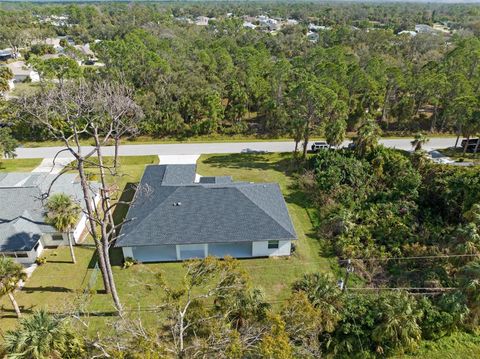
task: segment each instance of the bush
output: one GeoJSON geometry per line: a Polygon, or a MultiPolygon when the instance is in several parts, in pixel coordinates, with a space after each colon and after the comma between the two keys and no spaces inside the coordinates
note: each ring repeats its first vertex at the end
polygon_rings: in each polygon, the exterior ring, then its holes
{"type": "Polygon", "coordinates": [[[36,264],[39,265],[39,266],[47,263],[47,259],[44,255],[43,257],[37,257],[35,261],[36,264]]]}
{"type": "Polygon", "coordinates": [[[123,264],[123,269],[127,269],[136,264],[139,262],[131,257],[126,257],[123,264]]]}

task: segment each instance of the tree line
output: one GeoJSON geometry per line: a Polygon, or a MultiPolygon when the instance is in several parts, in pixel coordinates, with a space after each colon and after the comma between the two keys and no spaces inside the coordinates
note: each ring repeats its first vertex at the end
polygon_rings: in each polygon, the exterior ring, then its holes
{"type": "MultiPolygon", "coordinates": [[[[275,34],[242,28],[242,18],[224,16],[225,7],[207,6],[202,13],[194,3],[181,9],[174,6],[134,5],[128,8],[129,20],[125,18],[126,4],[115,5],[42,7],[25,10],[31,17],[19,19],[7,12],[0,19],[6,23],[17,22],[17,27],[5,27],[0,42],[7,43],[9,38],[24,38],[23,32],[35,29],[35,36],[43,38],[48,34],[67,35],[79,42],[102,40],[91,47],[105,67],[80,71],[75,64],[57,60],[33,61],[34,66],[48,78],[60,81],[81,77],[121,82],[133,88],[135,99],[145,115],[137,134],[178,138],[218,134],[231,135],[235,134],[271,137],[290,137],[299,142],[311,136],[358,130],[367,118],[374,118],[385,132],[416,132],[420,130],[436,133],[448,132],[463,136],[475,136],[479,131],[479,57],[480,41],[467,26],[475,19],[477,6],[444,6],[440,9],[414,6],[408,11],[401,5],[356,5],[357,14],[343,6],[305,5],[305,9],[318,6],[314,17],[297,12],[300,5],[273,5],[259,8],[254,5],[242,4],[236,15],[267,13],[271,16],[277,15],[296,18],[301,22],[296,26],[286,26],[275,34]],[[402,11],[406,12],[409,23],[451,21],[451,28],[459,30],[452,35],[420,33],[414,36],[396,34],[402,11]],[[72,25],[55,28],[37,24],[33,15],[45,15],[49,13],[67,14],[72,25]],[[217,16],[206,28],[175,20],[175,16],[195,16],[199,14],[217,16]],[[313,43],[306,36],[308,22],[330,25],[331,30],[319,31],[317,42],[313,43]],[[357,23],[361,13],[366,24],[357,23]],[[367,24],[379,20],[382,26],[367,24]],[[391,18],[385,19],[385,12],[391,12],[391,18]]],[[[41,127],[31,131],[20,124],[12,129],[18,140],[43,140],[49,137],[41,127]]]]}

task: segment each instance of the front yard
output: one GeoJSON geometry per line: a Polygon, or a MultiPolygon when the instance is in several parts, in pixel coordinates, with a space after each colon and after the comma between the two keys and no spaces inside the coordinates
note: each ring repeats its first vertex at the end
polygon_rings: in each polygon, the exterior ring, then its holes
{"type": "MultiPolygon", "coordinates": [[[[280,185],[286,200],[298,237],[295,253],[289,258],[248,259],[240,261],[241,266],[250,276],[254,286],[262,289],[267,299],[274,305],[280,305],[290,292],[289,285],[304,273],[316,271],[329,271],[333,262],[323,256],[320,244],[313,236],[313,228],[307,211],[304,207],[305,197],[293,189],[294,178],[289,172],[291,161],[291,154],[233,154],[231,155],[206,155],[201,157],[198,163],[197,173],[207,176],[231,175],[235,181],[276,182],[280,185]]],[[[44,307],[51,311],[70,311],[83,304],[91,312],[111,313],[113,309],[110,296],[101,293],[101,280],[97,278],[95,295],[87,295],[83,293],[92,275],[94,263],[92,259],[94,251],[91,245],[87,244],[76,248],[78,262],[75,266],[69,262],[68,248],[47,251],[48,263],[38,268],[27,282],[26,288],[17,294],[18,303],[27,312],[44,307]]],[[[155,273],[163,271],[171,283],[180,283],[183,276],[183,268],[181,263],[157,263],[136,265],[128,269],[122,269],[122,252],[113,248],[112,253],[113,268],[120,297],[127,308],[133,310],[159,304],[159,294],[155,287],[155,273]]],[[[139,182],[145,165],[159,162],[156,156],[121,157],[121,176],[115,178],[115,185],[123,189],[131,188],[129,184],[139,182]]],[[[11,328],[16,322],[7,299],[3,297],[0,301],[0,322],[2,328],[11,328]]],[[[92,330],[100,329],[107,321],[104,317],[92,320],[92,330]]],[[[119,219],[125,215],[127,208],[123,207],[116,211],[115,216],[119,219]]],[[[132,195],[131,191],[123,194],[128,197],[132,195]]]]}
{"type": "Polygon", "coordinates": [[[0,172],[30,172],[40,164],[42,160],[40,159],[0,159],[0,172]]]}

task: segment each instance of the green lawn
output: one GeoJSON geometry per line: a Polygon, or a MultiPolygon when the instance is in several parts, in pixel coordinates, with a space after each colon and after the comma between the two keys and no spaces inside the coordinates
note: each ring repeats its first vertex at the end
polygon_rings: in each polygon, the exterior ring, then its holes
{"type": "MultiPolygon", "coordinates": [[[[320,243],[312,235],[313,228],[307,212],[304,207],[305,198],[291,188],[293,178],[288,172],[291,161],[291,154],[270,154],[266,155],[244,154],[235,154],[231,155],[205,155],[200,158],[197,173],[207,176],[218,175],[232,175],[235,181],[278,182],[283,192],[299,238],[296,244],[296,252],[289,258],[273,258],[240,260],[240,265],[250,276],[254,286],[263,289],[268,300],[277,304],[288,297],[290,284],[304,273],[316,271],[330,271],[330,261],[322,255],[320,243]]],[[[122,300],[130,308],[142,307],[158,303],[158,292],[151,289],[155,287],[155,278],[154,274],[160,271],[164,272],[167,279],[172,284],[179,283],[182,279],[184,271],[181,263],[162,263],[140,264],[128,269],[121,269],[122,257],[121,252],[114,249],[112,253],[113,270],[122,300]]],[[[92,298],[91,310],[103,312],[112,310],[110,297],[106,295],[97,295],[92,298]]],[[[102,282],[98,281],[99,287],[102,282]]]]}
{"type": "MultiPolygon", "coordinates": [[[[88,298],[82,294],[89,281],[94,263],[92,259],[95,250],[90,243],[75,247],[77,259],[77,264],[70,263],[70,256],[68,247],[64,247],[53,250],[45,250],[48,263],[36,269],[31,278],[27,281],[25,289],[16,294],[19,304],[23,310],[27,314],[36,309],[45,308],[53,312],[71,310],[86,302],[88,298]]],[[[134,183],[139,181],[143,172],[145,165],[158,163],[158,156],[146,156],[132,157],[120,157],[121,168],[118,175],[114,178],[109,175],[109,182],[122,190],[127,187],[129,183],[134,183]]],[[[3,296],[0,300],[0,328],[4,330],[14,327],[17,322],[10,301],[3,296]]],[[[30,160],[8,160],[16,163],[30,160]]],[[[93,173],[93,169],[87,169],[87,173],[93,173]]],[[[106,158],[107,163],[111,162],[111,158],[106,158]]],[[[118,210],[126,212],[125,207],[118,210]]],[[[125,190],[126,194],[131,194],[131,192],[125,190]]]]}
{"type": "MultiPolygon", "coordinates": [[[[298,236],[295,253],[289,258],[241,260],[240,264],[249,274],[254,285],[263,289],[268,300],[278,305],[288,296],[290,284],[304,273],[315,271],[330,271],[330,261],[322,256],[320,243],[312,236],[313,228],[307,212],[303,206],[304,198],[292,188],[293,178],[289,173],[291,161],[290,154],[271,154],[265,155],[243,154],[217,155],[201,156],[197,172],[202,175],[231,175],[238,181],[271,182],[279,183],[285,196],[298,236]]],[[[93,249],[90,245],[76,247],[79,262],[75,265],[69,263],[68,248],[61,248],[54,251],[48,251],[48,263],[38,269],[28,281],[26,289],[17,294],[19,304],[28,312],[41,307],[45,307],[53,311],[61,311],[79,304],[87,305],[89,310],[96,312],[111,312],[113,308],[109,295],[98,293],[88,296],[81,294],[89,281],[94,263],[92,259],[93,249]]],[[[120,250],[112,249],[113,269],[120,295],[123,302],[129,309],[158,303],[159,294],[155,289],[155,273],[162,270],[171,283],[181,283],[184,271],[181,263],[159,263],[138,265],[126,270],[121,268],[122,256],[120,250]]],[[[130,184],[139,181],[145,165],[158,162],[158,157],[154,156],[121,157],[121,176],[109,179],[111,183],[123,189],[129,188],[130,184]]],[[[6,298],[1,298],[0,303],[1,312],[0,323],[2,328],[12,327],[16,321],[12,314],[10,304],[6,298]]],[[[92,318],[93,330],[103,327],[106,322],[105,318],[92,318]]],[[[121,218],[125,215],[127,208],[119,208],[115,213],[116,218],[121,218]]],[[[131,198],[133,191],[126,190],[123,195],[131,198]]],[[[97,289],[101,290],[101,280],[97,279],[97,289]]],[[[92,169],[86,172],[94,174],[92,169]]]]}
{"type": "Polygon", "coordinates": [[[0,159],[0,172],[29,172],[36,168],[41,163],[42,159],[0,159]]]}
{"type": "Polygon", "coordinates": [[[480,336],[473,334],[463,333],[456,333],[448,337],[442,338],[436,341],[424,341],[416,352],[410,355],[404,355],[393,357],[396,359],[445,359],[470,358],[480,358],[480,336]]]}

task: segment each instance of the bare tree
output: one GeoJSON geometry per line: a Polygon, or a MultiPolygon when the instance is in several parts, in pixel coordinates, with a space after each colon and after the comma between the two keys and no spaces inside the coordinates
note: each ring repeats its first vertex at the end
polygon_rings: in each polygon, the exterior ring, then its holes
{"type": "Polygon", "coordinates": [[[114,142],[114,163],[113,161],[114,170],[117,171],[118,167],[119,147],[121,139],[127,136],[136,136],[139,130],[138,123],[144,116],[141,107],[136,104],[133,98],[133,90],[122,83],[100,82],[95,85],[99,100],[99,104],[105,115],[106,122],[103,127],[111,132],[111,136],[114,142]]]}
{"type": "MultiPolygon", "coordinates": [[[[110,189],[107,182],[106,171],[113,175],[114,171],[104,164],[102,152],[102,146],[106,145],[118,128],[124,128],[116,122],[124,120],[124,112],[118,110],[117,115],[112,117],[107,111],[105,103],[120,101],[120,98],[105,100],[104,96],[109,96],[116,92],[104,90],[109,88],[108,84],[87,83],[81,81],[69,83],[63,86],[54,86],[32,96],[19,98],[17,102],[21,117],[37,125],[41,125],[48,129],[52,137],[63,142],[65,146],[57,155],[66,152],[72,155],[75,159],[74,167],[78,172],[83,193],[87,218],[89,223],[89,231],[95,243],[105,291],[111,294],[116,308],[121,314],[122,308],[116,288],[110,263],[109,252],[110,245],[116,239],[116,228],[121,225],[113,221],[113,211],[118,202],[112,205],[110,199],[110,189]],[[100,176],[100,188],[99,193],[95,193],[89,185],[85,171],[87,164],[98,169],[100,176]],[[81,146],[81,138],[93,138],[95,142],[95,147],[86,149],[81,146]],[[98,195],[100,199],[100,209],[96,208],[93,200],[98,195]],[[101,229],[98,234],[97,228],[101,229]]],[[[122,98],[129,110],[135,109],[130,99],[122,98]]],[[[67,167],[58,175],[60,176],[72,167],[67,167]]],[[[117,104],[117,108],[122,107],[117,104]]]]}

